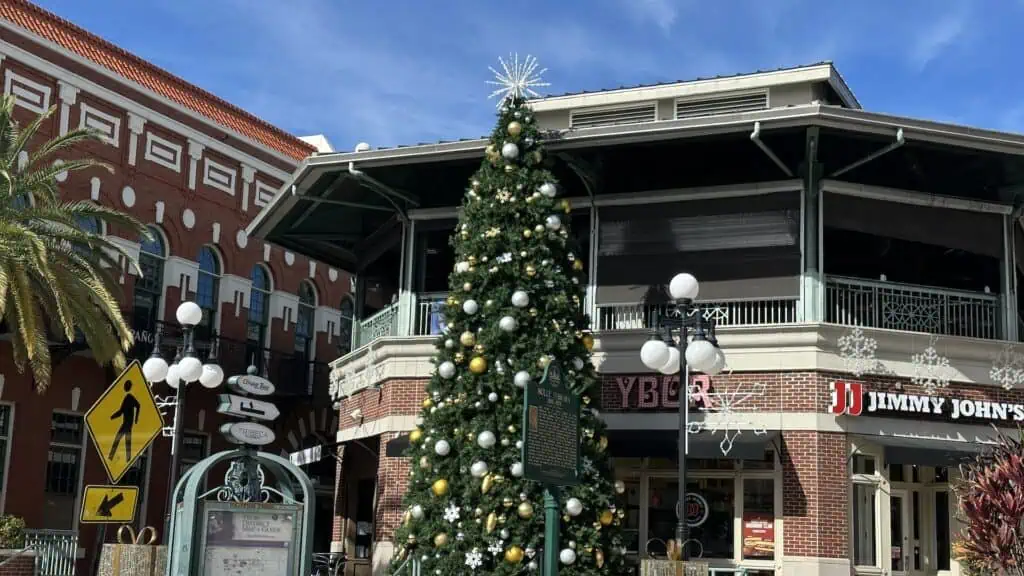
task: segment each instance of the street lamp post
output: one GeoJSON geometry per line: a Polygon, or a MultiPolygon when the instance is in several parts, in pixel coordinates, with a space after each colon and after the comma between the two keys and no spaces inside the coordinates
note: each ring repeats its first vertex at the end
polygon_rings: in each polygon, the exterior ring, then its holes
{"type": "Polygon", "coordinates": [[[641,361],[649,368],[668,375],[680,372],[678,393],[679,399],[678,462],[679,487],[678,492],[676,537],[682,560],[690,559],[687,545],[689,530],[686,507],[687,491],[687,466],[690,392],[689,377],[690,368],[709,375],[717,375],[725,366],[725,357],[715,339],[714,321],[706,318],[695,302],[699,291],[699,284],[693,274],[681,273],[673,277],[668,288],[675,305],[675,314],[656,318],[653,325],[654,336],[642,346],[640,351],[641,361]],[[677,331],[678,343],[671,347],[677,331]]]}
{"type": "Polygon", "coordinates": [[[175,390],[174,410],[171,453],[172,459],[168,485],[166,513],[168,521],[174,509],[174,490],[178,481],[185,420],[184,411],[187,385],[198,381],[203,387],[211,389],[216,388],[223,382],[224,376],[223,369],[216,363],[216,343],[211,342],[210,353],[204,365],[197,357],[194,342],[194,329],[202,321],[202,310],[195,302],[185,301],[176,309],[176,318],[183,330],[183,349],[179,348],[172,364],[168,365],[160,354],[159,331],[156,336],[152,353],[143,365],[144,376],[151,385],[162,381],[175,390]]]}

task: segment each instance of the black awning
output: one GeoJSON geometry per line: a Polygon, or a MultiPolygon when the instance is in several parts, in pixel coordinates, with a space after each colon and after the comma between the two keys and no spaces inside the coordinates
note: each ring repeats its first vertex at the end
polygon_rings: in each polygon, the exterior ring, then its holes
{"type": "Polygon", "coordinates": [[[868,441],[883,446],[886,464],[929,466],[945,467],[956,466],[971,459],[986,448],[988,444],[977,442],[968,442],[951,439],[920,437],[896,436],[860,436],[868,441]]]}
{"type": "MultiPolygon", "coordinates": [[[[768,431],[764,434],[757,434],[751,430],[746,430],[734,437],[727,453],[722,444],[724,436],[720,433],[703,432],[689,435],[688,457],[692,459],[714,459],[718,458],[738,460],[761,460],[778,435],[778,431],[768,431]]],[[[678,432],[674,430],[609,430],[609,453],[614,457],[676,458],[678,454],[678,432]]]]}
{"type": "Polygon", "coordinates": [[[405,456],[410,443],[408,434],[404,434],[387,442],[385,449],[385,456],[392,458],[405,456]]]}

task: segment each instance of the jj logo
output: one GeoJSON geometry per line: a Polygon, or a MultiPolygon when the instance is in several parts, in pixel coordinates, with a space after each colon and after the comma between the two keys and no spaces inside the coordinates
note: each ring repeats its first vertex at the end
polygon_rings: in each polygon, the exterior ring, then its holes
{"type": "Polygon", "coordinates": [[[863,410],[863,388],[861,383],[849,383],[842,381],[834,381],[831,396],[831,413],[838,415],[847,414],[853,416],[858,416],[862,414],[863,410]]]}

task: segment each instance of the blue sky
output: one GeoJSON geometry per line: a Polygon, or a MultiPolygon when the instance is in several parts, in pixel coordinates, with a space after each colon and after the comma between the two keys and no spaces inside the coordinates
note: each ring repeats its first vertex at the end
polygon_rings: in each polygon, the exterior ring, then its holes
{"type": "Polygon", "coordinates": [[[325,133],[338,150],[349,150],[360,140],[379,146],[478,136],[489,132],[493,119],[488,67],[510,52],[536,55],[547,69],[548,94],[774,68],[832,59],[866,109],[1024,133],[1024,82],[1019,55],[1024,54],[1024,0],[861,0],[857,2],[794,0],[530,0],[500,2],[483,0],[39,0],[42,6],[295,134],[325,133]]]}

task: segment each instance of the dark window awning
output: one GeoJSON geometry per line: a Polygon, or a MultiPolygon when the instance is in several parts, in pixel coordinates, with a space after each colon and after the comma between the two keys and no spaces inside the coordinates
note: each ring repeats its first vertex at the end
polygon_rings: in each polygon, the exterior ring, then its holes
{"type": "MultiPolygon", "coordinates": [[[[704,432],[690,435],[688,457],[692,459],[711,459],[720,458],[738,460],[760,460],[764,458],[766,450],[773,446],[779,432],[771,430],[764,434],[757,434],[750,429],[736,436],[726,455],[722,447],[723,435],[704,432]]],[[[678,454],[678,432],[674,430],[609,430],[609,452],[614,457],[676,458],[678,454]]]]}
{"type": "Polygon", "coordinates": [[[865,440],[883,447],[886,464],[929,466],[944,467],[957,466],[974,457],[990,445],[980,442],[973,442],[941,438],[898,436],[860,436],[865,440]]]}

